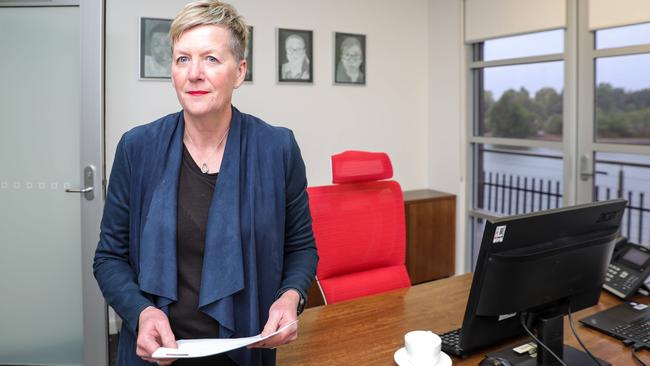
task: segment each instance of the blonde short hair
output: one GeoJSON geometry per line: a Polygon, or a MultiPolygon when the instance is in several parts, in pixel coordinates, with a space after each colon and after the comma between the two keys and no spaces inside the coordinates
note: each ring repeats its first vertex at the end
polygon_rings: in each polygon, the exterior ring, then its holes
{"type": "Polygon", "coordinates": [[[247,26],[243,19],[232,5],[216,0],[198,0],[186,4],[173,21],[170,28],[170,35],[172,48],[184,32],[195,27],[205,25],[217,25],[225,27],[230,33],[230,48],[232,53],[239,63],[244,58],[244,54],[249,35],[249,31],[247,26]]]}

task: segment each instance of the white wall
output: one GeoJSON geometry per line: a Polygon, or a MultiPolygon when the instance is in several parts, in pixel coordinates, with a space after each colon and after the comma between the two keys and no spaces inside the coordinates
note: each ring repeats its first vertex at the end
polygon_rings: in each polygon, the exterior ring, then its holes
{"type": "MultiPolygon", "coordinates": [[[[245,84],[235,92],[233,103],[242,111],[256,115],[273,124],[285,126],[294,130],[306,161],[309,185],[329,184],[331,180],[329,156],[347,149],[387,151],[393,161],[395,176],[405,190],[427,188],[457,194],[456,273],[466,272],[464,163],[465,159],[464,52],[462,29],[462,0],[412,0],[397,4],[388,0],[280,0],[271,2],[260,0],[231,0],[254,28],[254,82],[245,84]],[[276,27],[314,30],[314,85],[278,85],[276,81],[276,27]],[[333,86],[332,81],[333,60],[332,49],[334,31],[367,34],[367,86],[333,86]]],[[[173,18],[186,1],[182,0],[107,1],[106,74],[106,111],[107,165],[110,172],[116,144],[122,133],[136,125],[148,122],[181,109],[169,81],[138,81],[138,17],[173,18]]]]}
{"type": "MultiPolygon", "coordinates": [[[[428,0],[413,0],[398,4],[388,0],[333,0],[329,1],[305,0],[232,0],[233,4],[254,28],[254,83],[244,85],[235,92],[233,104],[244,112],[256,115],[270,123],[290,127],[295,133],[306,161],[309,185],[322,185],[331,183],[330,155],[349,149],[384,151],[391,155],[396,178],[405,189],[429,188],[430,149],[428,106],[430,95],[428,0]],[[314,30],[314,85],[277,85],[276,80],[276,27],[314,30]],[[333,86],[333,31],[367,34],[367,86],[333,86]]],[[[139,17],[173,18],[186,1],[180,0],[107,1],[106,38],[106,145],[108,171],[112,163],[116,144],[122,133],[136,125],[149,122],[163,115],[181,109],[169,81],[138,81],[138,41],[139,17]]]]}
{"type": "Polygon", "coordinates": [[[429,69],[430,77],[428,86],[429,98],[429,143],[428,150],[429,160],[429,176],[430,188],[455,194],[457,198],[456,264],[456,273],[463,273],[467,270],[465,260],[466,253],[465,234],[466,218],[465,209],[465,186],[464,182],[466,137],[464,137],[466,129],[464,99],[465,47],[462,41],[462,1],[431,0],[429,6],[429,69]]]}

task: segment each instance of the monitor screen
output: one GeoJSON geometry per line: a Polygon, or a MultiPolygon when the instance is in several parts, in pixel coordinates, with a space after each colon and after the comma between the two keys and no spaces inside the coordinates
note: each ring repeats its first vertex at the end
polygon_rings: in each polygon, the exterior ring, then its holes
{"type": "Polygon", "coordinates": [[[496,344],[524,333],[521,323],[523,318],[531,326],[539,316],[565,315],[569,307],[572,312],[597,304],[599,298],[606,271],[612,255],[614,244],[626,203],[625,199],[617,199],[489,220],[486,223],[462,327],[460,346],[466,352],[472,353],[480,348],[496,344]]]}

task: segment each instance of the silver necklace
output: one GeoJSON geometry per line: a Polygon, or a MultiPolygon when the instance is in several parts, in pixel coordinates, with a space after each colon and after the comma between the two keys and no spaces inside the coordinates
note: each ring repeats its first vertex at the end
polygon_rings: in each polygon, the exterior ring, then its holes
{"type": "MultiPolygon", "coordinates": [[[[216,153],[221,145],[224,141],[229,131],[230,127],[229,127],[220,139],[214,151],[214,152],[211,153],[207,155],[209,157],[216,153]]],[[[200,168],[201,172],[205,174],[209,173],[209,169],[207,164],[207,160],[206,162],[203,162],[200,168]]],[[[187,130],[185,130],[185,133],[188,138],[189,142],[194,146],[196,147],[196,145],[191,137],[191,136],[187,130]]]]}

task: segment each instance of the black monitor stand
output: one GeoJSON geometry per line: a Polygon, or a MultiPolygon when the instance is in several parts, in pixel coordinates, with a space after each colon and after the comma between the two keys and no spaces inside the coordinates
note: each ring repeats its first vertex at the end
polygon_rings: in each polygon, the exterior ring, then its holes
{"type": "MultiPolygon", "coordinates": [[[[563,338],[564,331],[563,322],[563,314],[552,314],[554,315],[540,316],[537,320],[537,337],[550,349],[559,357],[563,359],[564,363],[569,366],[594,366],[594,360],[586,353],[568,345],[564,345],[563,338]]],[[[545,348],[538,344],[537,349],[537,357],[517,364],[517,366],[559,366],[561,365],[545,348]]],[[[611,366],[609,363],[601,359],[597,358],[598,362],[603,366],[611,366]]]]}

